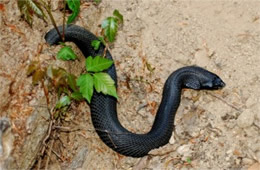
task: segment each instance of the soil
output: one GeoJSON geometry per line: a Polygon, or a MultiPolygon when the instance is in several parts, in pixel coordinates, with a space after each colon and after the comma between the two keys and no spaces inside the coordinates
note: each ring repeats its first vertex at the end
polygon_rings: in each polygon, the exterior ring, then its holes
{"type": "MultiPolygon", "coordinates": [[[[225,81],[226,86],[223,90],[215,91],[204,91],[184,90],[181,103],[176,116],[174,132],[169,143],[163,147],[152,151],[149,156],[137,159],[119,155],[106,146],[98,137],[92,125],[88,105],[84,102],[72,106],[62,126],[72,129],[79,129],[71,132],[57,132],[55,140],[51,140],[55,154],[51,151],[49,156],[43,157],[42,168],[47,161],[49,169],[126,169],[246,169],[255,170],[260,169],[260,76],[260,1],[245,1],[241,0],[217,1],[198,0],[194,1],[164,0],[123,1],[113,0],[103,0],[99,5],[82,0],[80,16],[75,24],[82,26],[98,35],[100,31],[100,23],[107,17],[112,15],[114,9],[118,9],[124,15],[124,23],[119,29],[116,41],[109,47],[116,63],[119,87],[118,91],[119,97],[118,108],[120,122],[128,129],[136,133],[145,133],[150,129],[160,102],[163,85],[170,73],[181,67],[189,65],[198,65],[218,74],[225,81]]],[[[50,47],[45,43],[44,36],[47,31],[52,28],[51,22],[46,23],[34,16],[33,28],[21,19],[16,1],[2,0],[0,4],[0,60],[0,115],[9,118],[12,124],[12,133],[15,138],[13,145],[13,151],[8,159],[6,167],[30,168],[29,164],[24,166],[24,159],[30,160],[30,166],[37,166],[41,145],[48,128],[48,112],[40,107],[46,108],[44,93],[40,85],[32,86],[32,78],[26,75],[27,68],[31,61],[40,61],[43,66],[49,64],[66,68],[78,75],[84,67],[84,58],[77,49],[77,53],[80,57],[80,61],[65,63],[54,59],[55,54],[61,47],[50,47]],[[36,119],[38,111],[43,115],[39,118],[45,125],[39,124],[34,128],[30,126],[36,119]],[[31,137],[37,127],[42,130],[41,137],[31,137]],[[37,144],[25,145],[35,138],[40,139],[37,144]],[[33,153],[30,158],[26,156],[29,152],[33,153]],[[13,166],[7,165],[12,162],[13,166]]],[[[62,3],[55,1],[52,5],[52,10],[57,23],[62,24],[62,3]]],[[[55,101],[55,95],[51,100],[55,101]]]]}

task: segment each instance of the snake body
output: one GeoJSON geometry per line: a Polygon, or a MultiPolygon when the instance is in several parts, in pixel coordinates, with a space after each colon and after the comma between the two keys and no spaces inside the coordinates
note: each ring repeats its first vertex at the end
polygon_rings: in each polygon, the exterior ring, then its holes
{"type": "MultiPolygon", "coordinates": [[[[129,131],[122,126],[118,119],[117,112],[117,100],[113,97],[100,93],[94,92],[92,100],[90,104],[91,114],[92,121],[96,131],[102,141],[113,150],[123,155],[134,157],[141,157],[147,155],[150,150],[154,149],[167,144],[171,136],[174,126],[174,121],[175,115],[180,103],[182,88],[189,88],[198,90],[201,89],[218,89],[224,87],[225,84],[217,75],[197,66],[189,66],[178,69],[169,76],[164,86],[161,102],[151,129],[147,134],[136,134],[129,131]]],[[[104,46],[101,46],[99,50],[95,51],[91,45],[91,41],[99,39],[93,34],[84,28],[74,25],[69,25],[65,27],[65,41],[70,41],[75,43],[86,57],[103,54],[104,46]]],[[[55,29],[51,29],[45,36],[46,41],[51,45],[58,44],[61,40],[55,29]]],[[[115,66],[114,64],[106,71],[116,83],[117,82],[117,78],[115,66]]],[[[106,53],[106,58],[113,60],[109,50],[106,53]]],[[[62,33],[62,26],[58,28],[62,33]]]]}

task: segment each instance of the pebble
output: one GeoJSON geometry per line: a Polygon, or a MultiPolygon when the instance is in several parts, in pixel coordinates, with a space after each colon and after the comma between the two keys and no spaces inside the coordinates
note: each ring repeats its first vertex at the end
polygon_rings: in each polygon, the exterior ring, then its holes
{"type": "Polygon", "coordinates": [[[243,158],[242,163],[242,164],[247,165],[252,165],[254,162],[255,161],[249,158],[243,158]]]}
{"type": "Polygon", "coordinates": [[[183,145],[177,148],[177,152],[181,155],[183,156],[182,159],[184,161],[188,158],[186,157],[190,157],[192,153],[192,152],[191,148],[190,150],[191,144],[185,144],[187,145],[183,145]]]}
{"type": "Polygon", "coordinates": [[[254,121],[254,112],[249,109],[245,109],[247,110],[244,110],[238,118],[237,121],[237,125],[242,128],[244,128],[248,127],[252,125],[254,121]]]}
{"type": "Polygon", "coordinates": [[[243,158],[242,163],[242,164],[247,165],[252,165],[255,161],[253,159],[247,158],[243,158]]]}
{"type": "Polygon", "coordinates": [[[174,133],[172,133],[172,135],[169,141],[170,144],[174,144],[176,141],[174,137],[174,133]]]}
{"type": "Polygon", "coordinates": [[[247,101],[246,102],[246,106],[247,108],[251,108],[253,105],[257,104],[257,98],[253,97],[249,97],[247,101]]]}
{"type": "Polygon", "coordinates": [[[192,94],[190,90],[186,91],[183,93],[183,95],[184,97],[190,99],[192,98],[192,94]]]}
{"type": "Polygon", "coordinates": [[[88,150],[87,146],[82,146],[82,148],[80,148],[78,152],[74,158],[69,166],[69,169],[74,169],[81,168],[86,158],[88,151],[88,150]]]}

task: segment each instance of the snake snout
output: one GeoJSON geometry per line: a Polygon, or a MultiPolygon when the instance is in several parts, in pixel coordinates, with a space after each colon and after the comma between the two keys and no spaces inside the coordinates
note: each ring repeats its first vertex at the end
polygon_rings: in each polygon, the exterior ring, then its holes
{"type": "Polygon", "coordinates": [[[214,76],[214,78],[211,78],[211,79],[201,83],[201,89],[207,89],[211,90],[209,89],[214,90],[220,89],[224,87],[225,87],[225,85],[224,81],[217,76],[214,76]]]}
{"type": "Polygon", "coordinates": [[[224,87],[225,87],[226,84],[225,84],[223,80],[222,80],[218,77],[216,77],[213,81],[213,88],[216,89],[220,89],[224,87]]]}
{"type": "Polygon", "coordinates": [[[223,80],[216,75],[212,76],[210,76],[212,77],[201,82],[201,89],[211,90],[215,90],[223,88],[226,85],[223,80]]]}

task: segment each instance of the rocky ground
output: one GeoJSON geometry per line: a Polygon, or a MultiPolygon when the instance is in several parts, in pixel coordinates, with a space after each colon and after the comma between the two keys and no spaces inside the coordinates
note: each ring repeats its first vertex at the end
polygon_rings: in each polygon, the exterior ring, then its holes
{"type": "MultiPolygon", "coordinates": [[[[192,65],[198,65],[218,74],[226,82],[226,87],[219,91],[200,91],[184,90],[181,104],[178,110],[175,122],[176,127],[169,144],[150,153],[152,155],[137,159],[121,156],[114,152],[101,142],[94,130],[91,122],[89,109],[86,103],[73,105],[67,119],[61,126],[76,130],[72,132],[57,132],[55,140],[51,140],[53,150],[57,153],[49,152],[51,156],[44,156],[42,168],[48,159],[48,169],[61,169],[65,167],[69,169],[184,169],[246,169],[255,170],[260,169],[260,90],[259,85],[260,65],[260,1],[227,0],[219,1],[198,0],[194,1],[164,0],[123,1],[115,0],[103,0],[98,6],[82,0],[80,18],[75,22],[95,33],[99,33],[102,20],[111,15],[114,9],[118,9],[124,16],[124,24],[119,30],[116,42],[111,47],[111,52],[116,62],[119,84],[118,93],[120,97],[118,107],[120,120],[125,127],[134,132],[139,133],[149,131],[154,119],[160,101],[163,84],[171,72],[183,66],[192,65]]],[[[43,22],[35,17],[32,29],[20,18],[20,14],[15,1],[2,0],[0,8],[0,60],[0,114],[11,119],[11,132],[14,139],[12,143],[13,151],[5,161],[7,169],[27,169],[34,164],[35,159],[39,160],[39,155],[43,140],[47,133],[49,117],[43,91],[40,85],[33,87],[31,77],[26,77],[26,69],[31,61],[39,60],[44,66],[48,63],[66,68],[78,75],[83,66],[81,61],[67,64],[54,60],[55,52],[61,47],[48,47],[43,38],[45,34],[53,26],[43,22]]],[[[58,23],[62,24],[62,15],[58,1],[54,1],[52,11],[58,23]]]]}

